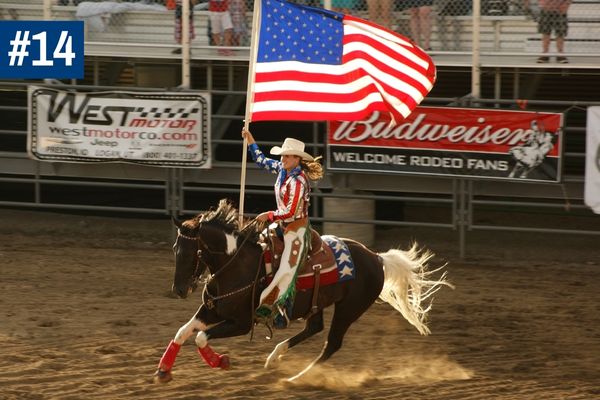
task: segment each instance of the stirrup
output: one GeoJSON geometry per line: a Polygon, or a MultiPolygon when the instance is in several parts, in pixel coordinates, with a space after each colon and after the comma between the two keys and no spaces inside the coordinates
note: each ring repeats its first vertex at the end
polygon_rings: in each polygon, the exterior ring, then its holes
{"type": "MultiPolygon", "coordinates": [[[[253,336],[254,326],[260,324],[265,325],[269,332],[268,336],[266,338],[270,340],[274,337],[273,332],[273,321],[272,312],[267,315],[258,315],[263,312],[258,310],[262,308],[259,306],[256,310],[254,316],[254,322],[252,330],[252,338],[253,336]]],[[[268,305],[267,306],[268,309],[268,305]]]]}
{"type": "Polygon", "coordinates": [[[259,319],[270,318],[273,314],[273,306],[268,304],[261,304],[260,306],[256,308],[255,313],[256,318],[259,319]]]}

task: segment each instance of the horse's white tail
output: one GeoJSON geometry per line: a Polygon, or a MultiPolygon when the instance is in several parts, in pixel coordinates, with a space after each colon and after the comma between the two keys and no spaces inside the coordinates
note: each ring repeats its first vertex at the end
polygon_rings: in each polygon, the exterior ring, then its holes
{"type": "Polygon", "coordinates": [[[441,270],[444,266],[431,271],[427,270],[427,263],[434,255],[431,251],[419,249],[416,242],[407,252],[397,249],[391,249],[386,252],[379,254],[383,259],[385,278],[384,285],[379,298],[388,303],[402,314],[407,321],[415,327],[423,335],[428,335],[430,331],[426,324],[427,313],[431,308],[433,296],[443,285],[454,287],[446,279],[447,272],[443,272],[438,280],[430,280],[431,275],[441,270]]]}

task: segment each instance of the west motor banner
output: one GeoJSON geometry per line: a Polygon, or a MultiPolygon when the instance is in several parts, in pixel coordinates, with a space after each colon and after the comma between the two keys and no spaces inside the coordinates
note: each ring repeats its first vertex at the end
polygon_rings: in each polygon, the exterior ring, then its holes
{"type": "Polygon", "coordinates": [[[442,107],[418,107],[405,121],[395,126],[389,126],[389,120],[375,112],[367,121],[352,122],[332,121],[328,127],[328,169],[335,170],[417,174],[553,182],[559,182],[561,178],[563,114],[554,113],[474,109],[442,107]]]}
{"type": "Polygon", "coordinates": [[[83,162],[126,162],[164,166],[195,167],[210,168],[209,120],[210,112],[208,95],[197,93],[163,93],[115,91],[81,93],[44,87],[30,86],[28,102],[29,116],[28,152],[32,158],[48,161],[83,162]]]}

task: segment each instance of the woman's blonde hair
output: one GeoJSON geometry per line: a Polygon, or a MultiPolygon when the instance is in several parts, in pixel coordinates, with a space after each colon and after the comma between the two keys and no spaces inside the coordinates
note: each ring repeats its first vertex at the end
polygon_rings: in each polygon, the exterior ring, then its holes
{"type": "Polygon", "coordinates": [[[318,155],[313,161],[309,161],[301,160],[300,164],[305,173],[309,179],[314,181],[318,180],[322,178],[324,174],[323,168],[321,164],[322,157],[318,155]]]}

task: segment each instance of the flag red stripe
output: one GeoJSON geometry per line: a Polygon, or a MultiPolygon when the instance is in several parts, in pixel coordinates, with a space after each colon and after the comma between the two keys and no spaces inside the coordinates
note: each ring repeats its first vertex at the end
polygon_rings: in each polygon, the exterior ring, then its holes
{"type": "MultiPolygon", "coordinates": [[[[255,103],[272,100],[293,100],[318,102],[350,103],[365,97],[370,93],[379,93],[379,88],[372,84],[348,93],[310,92],[299,90],[277,90],[265,92],[256,92],[254,100],[255,103]]],[[[396,97],[412,109],[418,105],[417,101],[409,95],[388,85],[384,82],[374,79],[380,83],[386,92],[396,97]]],[[[316,81],[310,78],[310,74],[307,74],[302,81],[313,83],[316,81]]],[[[366,73],[358,71],[354,74],[356,78],[363,76],[370,76],[366,73]]],[[[296,76],[290,76],[289,79],[299,78],[296,76]]],[[[257,78],[261,75],[257,73],[257,78]]],[[[326,83],[334,83],[332,82],[323,82],[326,83]]],[[[290,75],[295,75],[291,72],[290,75]]]]}
{"type": "MultiPolygon", "coordinates": [[[[421,83],[415,80],[411,77],[409,75],[401,74],[377,60],[376,60],[367,54],[362,55],[360,54],[352,54],[356,57],[365,59],[375,66],[381,71],[394,76],[408,85],[425,97],[429,91],[427,88],[423,87],[421,83]]],[[[387,93],[394,95],[408,104],[410,98],[410,102],[416,107],[419,103],[409,93],[399,88],[392,86],[387,82],[377,78],[377,76],[371,75],[371,77],[379,83],[387,93]]],[[[361,73],[361,75],[369,75],[365,70],[358,70],[357,73],[361,73]]]]}
{"type": "Polygon", "coordinates": [[[414,87],[425,94],[428,92],[428,88],[424,86],[424,82],[416,79],[417,74],[421,75],[420,79],[424,79],[431,85],[433,83],[434,77],[426,75],[427,73],[416,72],[416,73],[407,68],[400,70],[394,68],[367,51],[363,50],[356,50],[348,54],[344,55],[343,60],[346,63],[356,59],[361,59],[371,64],[379,70],[395,77],[414,87]]]}
{"type": "MultiPolygon", "coordinates": [[[[320,112],[284,111],[275,111],[253,112],[253,121],[282,120],[328,120],[330,119],[344,121],[360,120],[368,117],[375,111],[380,111],[389,112],[388,107],[382,102],[375,102],[356,112],[341,113],[331,112],[320,112]]],[[[399,114],[393,116],[396,118],[401,118],[403,117],[399,114]]]]}
{"type": "Polygon", "coordinates": [[[371,84],[366,87],[351,93],[347,93],[343,94],[343,101],[340,101],[340,94],[336,93],[331,93],[319,92],[315,93],[311,92],[305,92],[290,90],[285,90],[266,92],[255,93],[255,102],[270,101],[276,101],[280,100],[285,101],[291,101],[298,100],[301,96],[301,100],[307,102],[349,103],[353,103],[362,99],[376,90],[371,84]]]}
{"type": "MultiPolygon", "coordinates": [[[[290,90],[286,90],[263,92],[257,92],[254,99],[255,103],[270,101],[296,101],[324,103],[353,103],[365,98],[370,94],[379,91],[374,85],[369,85],[354,92],[341,94],[337,93],[319,92],[307,92],[290,90]],[[340,102],[340,97],[344,98],[340,102]]],[[[395,96],[405,103],[411,109],[417,105],[416,101],[411,97],[402,93],[395,96]]]]}
{"type": "MultiPolygon", "coordinates": [[[[375,40],[369,36],[358,34],[350,34],[344,36],[343,41],[344,45],[355,42],[368,46],[391,57],[404,65],[417,71],[426,76],[428,75],[429,71],[425,68],[403,54],[394,50],[382,43],[375,40]]],[[[413,49],[405,48],[407,51],[412,52],[413,49]]]]}
{"type": "Polygon", "coordinates": [[[320,73],[306,72],[294,70],[279,70],[281,71],[267,72],[257,72],[255,83],[289,80],[321,83],[345,84],[355,80],[355,73],[354,71],[344,74],[338,75],[334,74],[320,73]]]}

